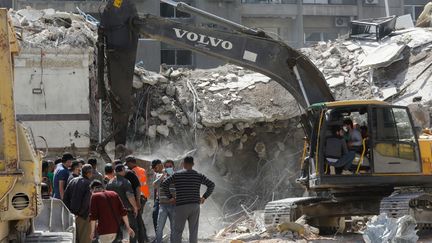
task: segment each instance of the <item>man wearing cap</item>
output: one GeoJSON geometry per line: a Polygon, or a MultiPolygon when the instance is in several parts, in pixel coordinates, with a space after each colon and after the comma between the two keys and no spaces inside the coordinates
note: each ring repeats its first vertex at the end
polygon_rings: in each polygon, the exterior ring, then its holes
{"type": "Polygon", "coordinates": [[[89,213],[89,209],[90,199],[91,195],[90,186],[92,175],[92,166],[87,164],[82,167],[82,175],[74,178],[68,184],[64,193],[64,197],[63,201],[68,209],[76,216],[76,223],[77,243],[90,243],[90,223],[88,219],[89,213]]]}
{"type": "Polygon", "coordinates": [[[69,177],[69,166],[70,168],[72,161],[76,159],[70,153],[66,153],[62,155],[61,163],[57,167],[54,173],[53,197],[59,199],[63,199],[64,195],[64,191],[67,185],[67,181],[69,177]]]}
{"type": "MultiPolygon", "coordinates": [[[[119,195],[122,202],[128,212],[128,218],[130,226],[134,232],[137,232],[137,222],[136,218],[138,213],[138,205],[137,205],[133,189],[130,182],[125,178],[126,172],[124,165],[118,163],[115,167],[116,176],[108,183],[106,189],[110,191],[115,191],[119,195]]],[[[131,234],[129,239],[131,243],[137,242],[135,235],[133,237],[131,234]]]]}
{"type": "MultiPolygon", "coordinates": [[[[135,191],[136,198],[137,196],[137,201],[139,208],[137,219],[138,229],[137,233],[139,242],[147,242],[148,240],[146,230],[142,216],[145,204],[150,195],[149,188],[147,184],[147,175],[146,170],[141,167],[137,166],[136,158],[132,156],[127,156],[125,159],[125,163],[128,168],[135,174],[139,181],[140,185],[139,189],[135,191]]],[[[128,178],[131,183],[132,185],[132,181],[128,178]]]]}

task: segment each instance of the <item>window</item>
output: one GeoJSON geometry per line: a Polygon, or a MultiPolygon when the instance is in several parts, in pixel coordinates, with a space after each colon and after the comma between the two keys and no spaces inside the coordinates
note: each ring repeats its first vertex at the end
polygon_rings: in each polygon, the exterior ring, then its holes
{"type": "Polygon", "coordinates": [[[410,14],[412,18],[414,21],[417,20],[423,10],[424,6],[425,5],[405,5],[404,8],[404,14],[410,14]]]}
{"type": "Polygon", "coordinates": [[[357,5],[357,0],[329,0],[329,4],[338,5],[357,5]]]}
{"type": "Polygon", "coordinates": [[[161,48],[161,64],[164,63],[168,65],[185,66],[192,66],[193,64],[192,52],[190,50],[178,49],[172,46],[162,43],[161,48]]]}
{"type": "Polygon", "coordinates": [[[328,0],[303,0],[303,3],[306,4],[328,4],[328,0]]]}
{"type": "Polygon", "coordinates": [[[378,130],[373,133],[376,140],[383,141],[387,140],[394,141],[412,141],[414,138],[414,134],[408,114],[406,110],[402,108],[374,108],[373,112],[374,116],[373,121],[375,123],[374,127],[378,130]]]}
{"type": "Polygon", "coordinates": [[[180,11],[177,10],[172,6],[166,3],[160,3],[160,15],[161,17],[172,18],[190,18],[191,16],[190,14],[180,11]]]}
{"type": "Polygon", "coordinates": [[[310,44],[312,44],[320,41],[324,41],[333,40],[338,38],[338,33],[332,32],[305,32],[305,43],[310,44]]]}
{"type": "Polygon", "coordinates": [[[379,145],[376,149],[382,154],[391,157],[396,157],[408,160],[416,160],[415,146],[416,142],[414,133],[408,113],[405,108],[373,108],[373,129],[374,127],[373,135],[374,139],[379,145]],[[388,146],[387,144],[391,144],[393,146],[388,146]]]}

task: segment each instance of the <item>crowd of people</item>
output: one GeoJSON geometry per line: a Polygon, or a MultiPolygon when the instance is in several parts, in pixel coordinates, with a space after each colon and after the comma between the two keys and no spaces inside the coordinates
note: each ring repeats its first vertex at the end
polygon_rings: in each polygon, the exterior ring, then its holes
{"type": "Polygon", "coordinates": [[[170,221],[170,243],[181,243],[186,220],[189,226],[189,242],[198,243],[198,230],[200,207],[213,192],[215,184],[202,174],[193,169],[194,163],[193,157],[186,157],[180,164],[181,169],[176,171],[176,163],[171,160],[162,161],[157,159],[150,162],[154,178],[149,179],[147,171],[138,165],[136,157],[128,156],[122,160],[118,159],[111,164],[105,164],[103,175],[97,169],[97,160],[92,158],[86,162],[82,159],[76,159],[71,153],[65,153],[62,157],[54,161],[42,161],[42,181],[41,194],[44,199],[54,198],[62,201],[71,213],[75,214],[76,232],[76,242],[81,243],[101,242],[102,243],[121,242],[127,239],[132,243],[152,242],[159,243],[163,242],[163,232],[167,221],[170,221]],[[147,202],[153,198],[153,207],[152,218],[155,235],[154,240],[150,241],[143,218],[143,213],[147,202]],[[201,197],[200,192],[201,185],[205,185],[208,189],[201,197]]]}

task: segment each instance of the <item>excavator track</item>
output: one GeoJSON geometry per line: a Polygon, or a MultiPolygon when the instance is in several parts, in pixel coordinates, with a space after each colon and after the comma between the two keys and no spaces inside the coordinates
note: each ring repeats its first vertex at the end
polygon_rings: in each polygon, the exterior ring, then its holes
{"type": "Polygon", "coordinates": [[[432,194],[425,192],[399,192],[401,193],[396,193],[388,197],[382,198],[380,205],[380,213],[386,213],[390,217],[394,218],[398,218],[407,215],[411,215],[417,222],[417,228],[420,230],[432,230],[432,194]]]}
{"type": "Polygon", "coordinates": [[[269,226],[272,225],[276,225],[283,222],[295,222],[300,215],[297,215],[296,210],[298,206],[302,205],[317,202],[323,200],[323,199],[315,197],[298,197],[296,198],[289,198],[281,200],[269,202],[265,207],[264,215],[264,219],[265,225],[269,226]]]}

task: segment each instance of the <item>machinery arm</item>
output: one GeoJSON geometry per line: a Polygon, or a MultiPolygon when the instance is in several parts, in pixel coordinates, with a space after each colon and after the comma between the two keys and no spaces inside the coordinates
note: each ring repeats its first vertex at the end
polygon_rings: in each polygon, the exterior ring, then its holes
{"type": "MultiPolygon", "coordinates": [[[[333,97],[323,75],[307,57],[280,41],[272,39],[262,31],[258,31],[227,20],[188,5],[164,0],[164,2],[172,3],[178,10],[201,16],[228,28],[228,31],[224,31],[190,25],[151,15],[146,15],[142,17],[138,17],[136,8],[132,0],[109,0],[102,16],[100,34],[106,42],[109,81],[113,95],[109,95],[112,104],[120,107],[119,112],[113,112],[114,123],[127,123],[126,108],[129,101],[135,59],[138,34],[153,38],[169,44],[221,59],[226,61],[266,75],[279,83],[292,94],[302,107],[306,107],[314,103],[334,101],[333,97]]],[[[116,144],[125,143],[125,127],[120,128],[114,124],[121,131],[119,136],[124,138],[119,140],[115,138],[116,144]]]]}
{"type": "Polygon", "coordinates": [[[299,103],[304,107],[306,107],[313,103],[335,101],[322,74],[308,58],[299,52],[290,47],[283,42],[272,39],[265,35],[259,36],[260,34],[255,35],[238,32],[231,32],[199,27],[183,23],[176,22],[168,19],[150,15],[146,15],[145,17],[133,19],[132,26],[142,34],[169,44],[212,56],[263,74],[271,78],[279,83],[290,92],[299,103]],[[298,76],[295,74],[298,70],[298,76]]]}

